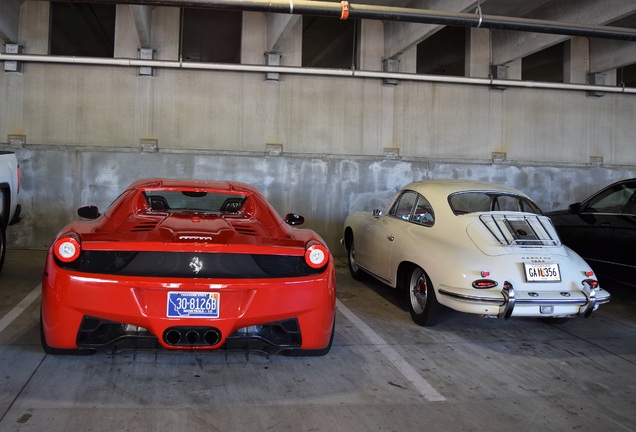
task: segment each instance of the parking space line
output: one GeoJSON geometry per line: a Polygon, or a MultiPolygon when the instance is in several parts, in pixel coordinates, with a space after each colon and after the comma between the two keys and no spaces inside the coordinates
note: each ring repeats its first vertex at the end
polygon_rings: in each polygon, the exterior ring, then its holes
{"type": "Polygon", "coordinates": [[[387,344],[385,340],[358,317],[339,300],[336,300],[338,310],[361,332],[368,338],[371,342],[398,370],[428,401],[445,401],[446,399],[429,384],[394,348],[387,344]]]}
{"type": "Polygon", "coordinates": [[[5,328],[10,324],[27,308],[40,296],[41,290],[41,284],[38,284],[30,293],[3,317],[0,320],[0,332],[4,331],[5,328]]]}

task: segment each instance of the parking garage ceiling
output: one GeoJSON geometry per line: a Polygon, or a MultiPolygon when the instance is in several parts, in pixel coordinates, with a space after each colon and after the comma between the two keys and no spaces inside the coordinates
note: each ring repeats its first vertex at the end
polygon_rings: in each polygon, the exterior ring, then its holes
{"type": "MultiPolygon", "coordinates": [[[[477,6],[472,14],[461,10],[432,9],[436,2],[432,1],[417,1],[412,3],[416,7],[399,7],[403,2],[381,2],[371,0],[369,3],[301,0],[117,0],[116,3],[152,6],[156,5],[201,8],[225,9],[279,13],[325,16],[343,19],[372,19],[390,22],[400,22],[421,23],[467,27],[477,27],[506,30],[528,31],[532,32],[636,41],[636,29],[626,27],[610,26],[606,23],[561,22],[557,19],[553,20],[520,16],[512,14],[509,16],[501,15],[498,6],[512,13],[510,5],[517,2],[511,0],[505,3],[501,0],[483,0],[476,2],[477,6]],[[493,1],[491,8],[486,6],[493,1]],[[493,14],[485,13],[492,9],[493,14]]],[[[89,3],[113,3],[113,0],[77,0],[89,3]]],[[[621,8],[611,14],[611,18],[618,18],[621,13],[621,8]]],[[[468,5],[472,7],[474,2],[458,2],[462,5],[468,5]]],[[[628,5],[628,12],[634,12],[636,7],[628,5]]],[[[537,1],[535,5],[546,5],[547,1],[537,1]]],[[[560,1],[558,6],[562,7],[565,1],[560,1]]],[[[580,3],[574,10],[581,10],[580,3]]]]}
{"type": "MultiPolygon", "coordinates": [[[[426,67],[430,74],[451,69],[464,54],[463,44],[453,43],[462,39],[463,27],[490,27],[492,36],[492,64],[502,64],[533,55],[535,64],[547,67],[552,63],[558,68],[559,61],[553,60],[554,48],[575,35],[590,38],[590,50],[617,53],[607,69],[620,69],[623,81],[629,83],[636,82],[636,41],[636,3],[632,0],[383,0],[364,0],[360,3],[349,2],[348,19],[377,19],[385,22],[385,58],[398,57],[409,49],[421,45],[426,48],[427,58],[437,63],[426,67]]],[[[334,18],[325,20],[316,32],[307,31],[303,36],[303,45],[316,44],[341,24],[342,4],[338,1],[276,0],[81,0],[87,7],[99,3],[118,3],[151,6],[163,5],[196,8],[257,11],[306,15],[306,22],[319,16],[334,18]]],[[[0,36],[7,25],[0,20],[0,36]]],[[[100,17],[96,12],[97,20],[88,25],[98,26],[100,17]]]]}

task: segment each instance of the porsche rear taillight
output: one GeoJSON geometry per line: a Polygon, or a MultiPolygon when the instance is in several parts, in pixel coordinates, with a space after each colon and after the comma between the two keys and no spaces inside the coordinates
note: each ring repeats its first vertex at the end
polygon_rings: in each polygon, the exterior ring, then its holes
{"type": "Polygon", "coordinates": [[[593,279],[585,279],[581,282],[584,286],[588,286],[591,289],[596,289],[599,287],[599,283],[597,280],[593,279]]]}
{"type": "Polygon", "coordinates": [[[479,279],[474,281],[473,280],[472,287],[478,289],[484,289],[493,288],[497,286],[497,282],[491,279],[479,279]]]}
{"type": "Polygon", "coordinates": [[[71,262],[76,260],[79,256],[81,251],[81,247],[79,242],[75,237],[66,236],[57,240],[54,246],[54,253],[57,259],[63,262],[71,262]]]}
{"type": "Polygon", "coordinates": [[[305,260],[308,265],[313,268],[320,268],[326,265],[329,259],[329,252],[326,247],[320,244],[313,244],[306,249],[305,254],[305,260]]]}
{"type": "Polygon", "coordinates": [[[472,287],[476,289],[487,289],[496,287],[499,284],[494,280],[488,277],[491,276],[491,272],[488,270],[481,270],[480,273],[481,279],[477,279],[472,282],[472,287]]]}

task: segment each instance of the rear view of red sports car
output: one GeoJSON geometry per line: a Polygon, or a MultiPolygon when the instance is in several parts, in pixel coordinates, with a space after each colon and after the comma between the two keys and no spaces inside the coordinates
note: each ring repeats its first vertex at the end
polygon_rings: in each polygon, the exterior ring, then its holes
{"type": "Polygon", "coordinates": [[[256,188],[243,183],[187,180],[148,179],[135,182],[124,191],[103,214],[94,206],[79,208],[78,215],[89,220],[72,222],[57,235],[48,251],[42,286],[41,339],[45,352],[52,354],[89,354],[99,350],[158,348],[185,350],[241,350],[266,354],[323,355],[330,350],[334,333],[335,301],[335,273],[333,259],[324,241],[314,231],[292,227],[303,222],[302,216],[290,213],[283,220],[256,188]]]}

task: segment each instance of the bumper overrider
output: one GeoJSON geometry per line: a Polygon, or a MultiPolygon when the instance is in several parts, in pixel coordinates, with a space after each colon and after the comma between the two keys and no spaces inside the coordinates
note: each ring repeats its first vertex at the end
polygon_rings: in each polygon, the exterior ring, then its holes
{"type": "Polygon", "coordinates": [[[471,313],[478,313],[506,320],[513,316],[523,317],[589,317],[598,306],[609,302],[611,297],[609,293],[598,286],[598,281],[591,279],[584,279],[580,290],[564,291],[547,291],[543,290],[529,291],[520,291],[515,289],[512,283],[505,281],[500,291],[490,289],[479,292],[475,290],[457,290],[444,287],[440,287],[439,292],[442,297],[442,303],[450,302],[458,310],[471,313]]]}

